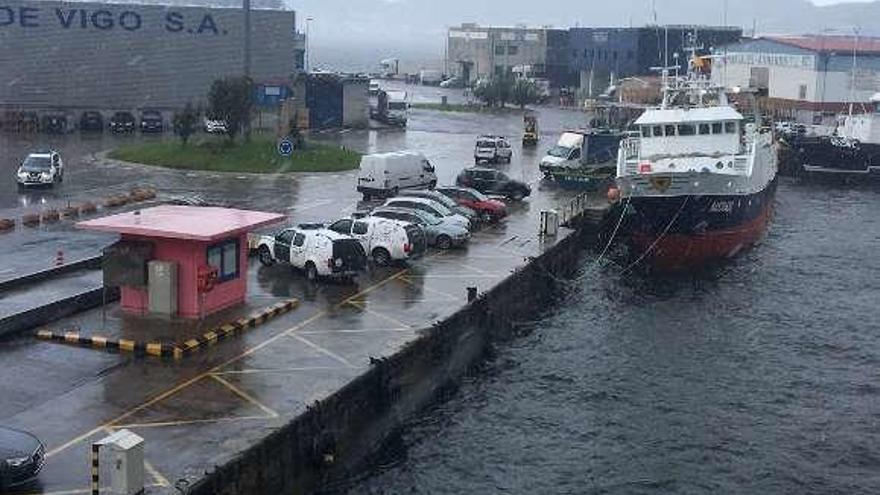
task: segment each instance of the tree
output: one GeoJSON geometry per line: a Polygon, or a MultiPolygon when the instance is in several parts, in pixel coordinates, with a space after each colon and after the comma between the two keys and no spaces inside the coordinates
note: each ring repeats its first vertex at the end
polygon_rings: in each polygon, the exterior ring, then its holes
{"type": "Polygon", "coordinates": [[[209,105],[209,114],[212,119],[223,120],[226,124],[226,132],[230,141],[234,141],[236,136],[249,121],[253,104],[253,82],[247,77],[234,77],[215,80],[210,89],[208,97],[209,105]]]}
{"type": "Polygon", "coordinates": [[[514,82],[512,89],[512,102],[519,105],[521,109],[524,109],[526,105],[537,102],[539,95],[538,87],[534,81],[526,78],[519,78],[514,82]]]}
{"type": "Polygon", "coordinates": [[[191,103],[187,103],[183,110],[174,114],[173,119],[173,131],[181,140],[184,146],[186,145],[191,135],[195,133],[200,117],[201,112],[195,107],[191,103]]]}
{"type": "Polygon", "coordinates": [[[480,99],[489,107],[499,106],[504,107],[507,102],[511,100],[514,83],[512,78],[508,75],[503,75],[480,81],[474,88],[473,92],[474,96],[480,99]]]}

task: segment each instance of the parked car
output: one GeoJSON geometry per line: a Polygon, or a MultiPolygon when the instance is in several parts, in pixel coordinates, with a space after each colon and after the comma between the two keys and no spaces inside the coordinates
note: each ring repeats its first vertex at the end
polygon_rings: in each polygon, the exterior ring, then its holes
{"type": "Polygon", "coordinates": [[[431,199],[416,197],[395,197],[387,200],[383,205],[384,206],[419,210],[450,222],[460,225],[470,231],[472,225],[468,218],[454,212],[440,203],[431,199]]]}
{"type": "Polygon", "coordinates": [[[71,122],[69,121],[68,116],[62,113],[50,113],[42,116],[41,123],[41,131],[48,134],[65,134],[74,130],[71,122]]]}
{"type": "Polygon", "coordinates": [[[472,225],[476,223],[481,219],[476,211],[466,206],[460,205],[447,196],[435,190],[408,190],[400,192],[399,197],[415,197],[427,199],[435,201],[441,204],[453,212],[467,218],[472,225]]]}
{"type": "Polygon", "coordinates": [[[140,129],[142,133],[162,133],[164,130],[164,121],[161,112],[154,110],[145,110],[141,112],[140,123],[140,129]]]}
{"type": "Polygon", "coordinates": [[[529,185],[522,182],[511,179],[505,174],[495,169],[478,167],[463,170],[456,178],[456,185],[464,187],[469,187],[477,190],[485,194],[497,194],[513,200],[520,200],[530,195],[531,189],[529,185]]]}
{"type": "Polygon", "coordinates": [[[330,225],[329,229],[344,235],[349,235],[360,242],[364,250],[372,259],[375,264],[381,266],[386,266],[395,261],[404,261],[421,257],[427,248],[427,238],[422,228],[415,224],[376,217],[364,217],[362,218],[347,218],[338,220],[330,225]]]}
{"type": "Polygon", "coordinates": [[[327,229],[321,224],[302,224],[295,228],[287,228],[273,235],[260,236],[257,251],[260,262],[267,267],[278,263],[286,263],[305,272],[308,279],[313,281],[321,277],[351,279],[366,268],[367,260],[366,254],[359,241],[349,236],[327,229]]]}
{"type": "Polygon", "coordinates": [[[403,189],[433,188],[437,182],[434,168],[424,155],[420,153],[407,151],[367,155],[362,157],[358,177],[357,191],[363,194],[365,200],[370,200],[373,196],[386,197],[393,196],[403,189]]]}
{"type": "Polygon", "coordinates": [[[109,128],[111,132],[118,133],[132,133],[135,131],[136,123],[134,115],[126,111],[118,111],[112,115],[109,121],[109,128]]]}
{"type": "Polygon", "coordinates": [[[103,132],[104,126],[104,119],[100,112],[96,111],[86,111],[81,115],[80,122],[80,130],[86,132],[103,132]]]}
{"type": "Polygon", "coordinates": [[[63,163],[58,152],[54,151],[30,153],[21,164],[16,173],[16,178],[20,188],[30,186],[45,185],[52,186],[63,181],[63,163]]]}
{"type": "Polygon", "coordinates": [[[457,76],[455,76],[441,82],[439,86],[442,88],[463,88],[465,85],[463,79],[457,76]]]}
{"type": "Polygon", "coordinates": [[[447,196],[462,206],[467,207],[477,212],[484,221],[496,221],[506,216],[507,213],[506,204],[502,201],[490,198],[473,188],[453,186],[444,186],[436,188],[436,191],[447,196]]]}
{"type": "Polygon", "coordinates": [[[33,435],[23,431],[0,426],[0,491],[23,485],[36,479],[43,466],[45,458],[45,446],[33,435]]]}
{"type": "Polygon", "coordinates": [[[501,136],[484,135],[478,137],[475,145],[474,158],[476,165],[481,162],[496,163],[504,162],[505,163],[510,163],[512,155],[512,151],[510,143],[505,138],[501,136]]]}
{"type": "Polygon", "coordinates": [[[216,119],[205,119],[204,124],[205,132],[212,134],[223,134],[227,133],[227,125],[225,121],[216,119]]]}
{"type": "Polygon", "coordinates": [[[422,211],[402,208],[386,207],[381,207],[371,211],[370,216],[412,223],[420,226],[426,234],[428,245],[437,247],[441,249],[448,249],[466,244],[471,236],[469,232],[464,226],[443,220],[422,211]]]}

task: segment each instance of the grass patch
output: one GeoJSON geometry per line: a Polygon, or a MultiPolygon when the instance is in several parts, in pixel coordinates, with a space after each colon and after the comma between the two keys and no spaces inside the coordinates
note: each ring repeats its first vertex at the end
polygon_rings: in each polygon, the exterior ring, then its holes
{"type": "Polygon", "coordinates": [[[290,158],[278,155],[274,138],[256,135],[246,142],[240,137],[233,145],[223,138],[210,136],[192,140],[185,146],[178,140],[167,140],[127,145],[121,147],[109,153],[110,158],[132,162],[178,169],[229,172],[271,173],[302,172],[332,172],[350,170],[358,167],[361,155],[356,152],[338,147],[310,141],[306,142],[306,150],[296,150],[290,158]]]}
{"type": "Polygon", "coordinates": [[[412,103],[410,108],[439,111],[454,112],[486,113],[495,114],[521,113],[523,111],[517,107],[487,107],[481,104],[448,104],[444,105],[441,103],[412,103]]]}

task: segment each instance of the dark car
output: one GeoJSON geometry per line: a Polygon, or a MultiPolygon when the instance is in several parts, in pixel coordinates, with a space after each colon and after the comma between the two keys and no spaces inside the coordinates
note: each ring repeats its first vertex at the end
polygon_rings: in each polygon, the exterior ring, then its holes
{"type": "Polygon", "coordinates": [[[490,168],[475,167],[466,169],[459,174],[456,180],[457,185],[463,187],[469,187],[485,194],[490,194],[501,195],[514,200],[520,200],[530,195],[531,189],[529,185],[522,182],[511,179],[504,173],[490,168]]]}
{"type": "Polygon", "coordinates": [[[152,110],[145,110],[141,113],[140,128],[142,133],[162,133],[164,130],[164,125],[162,115],[160,112],[152,110]]]}
{"type": "Polygon", "coordinates": [[[63,134],[68,132],[69,121],[66,115],[55,113],[44,115],[41,120],[41,131],[48,134],[63,134]]]}
{"type": "Polygon", "coordinates": [[[104,126],[104,119],[100,112],[96,111],[86,111],[81,115],[80,122],[80,130],[86,132],[103,132],[104,126]]]}
{"type": "Polygon", "coordinates": [[[0,426],[0,490],[23,485],[35,479],[42,468],[45,456],[45,447],[36,437],[26,432],[0,426]]]}
{"type": "Polygon", "coordinates": [[[109,122],[109,129],[115,133],[130,133],[134,132],[136,123],[135,118],[130,112],[120,111],[113,114],[109,122]]]}

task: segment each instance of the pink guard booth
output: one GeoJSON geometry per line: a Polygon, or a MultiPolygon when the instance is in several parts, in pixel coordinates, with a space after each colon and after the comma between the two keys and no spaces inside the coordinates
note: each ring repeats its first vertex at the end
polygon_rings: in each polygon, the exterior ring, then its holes
{"type": "MultiPolygon", "coordinates": [[[[163,205],[136,211],[123,213],[77,223],[77,228],[122,234],[120,243],[148,247],[148,261],[170,262],[176,265],[177,316],[185,318],[198,318],[244,302],[247,291],[248,246],[247,237],[249,231],[284,220],[285,215],[227,208],[163,205]],[[200,290],[200,277],[203,288],[206,278],[213,278],[210,290],[200,290]],[[213,270],[214,276],[205,276],[213,270]]],[[[121,285],[121,304],[124,311],[137,314],[146,314],[149,309],[149,290],[145,284],[121,285]]],[[[146,274],[146,263],[142,268],[146,274]]]]}

